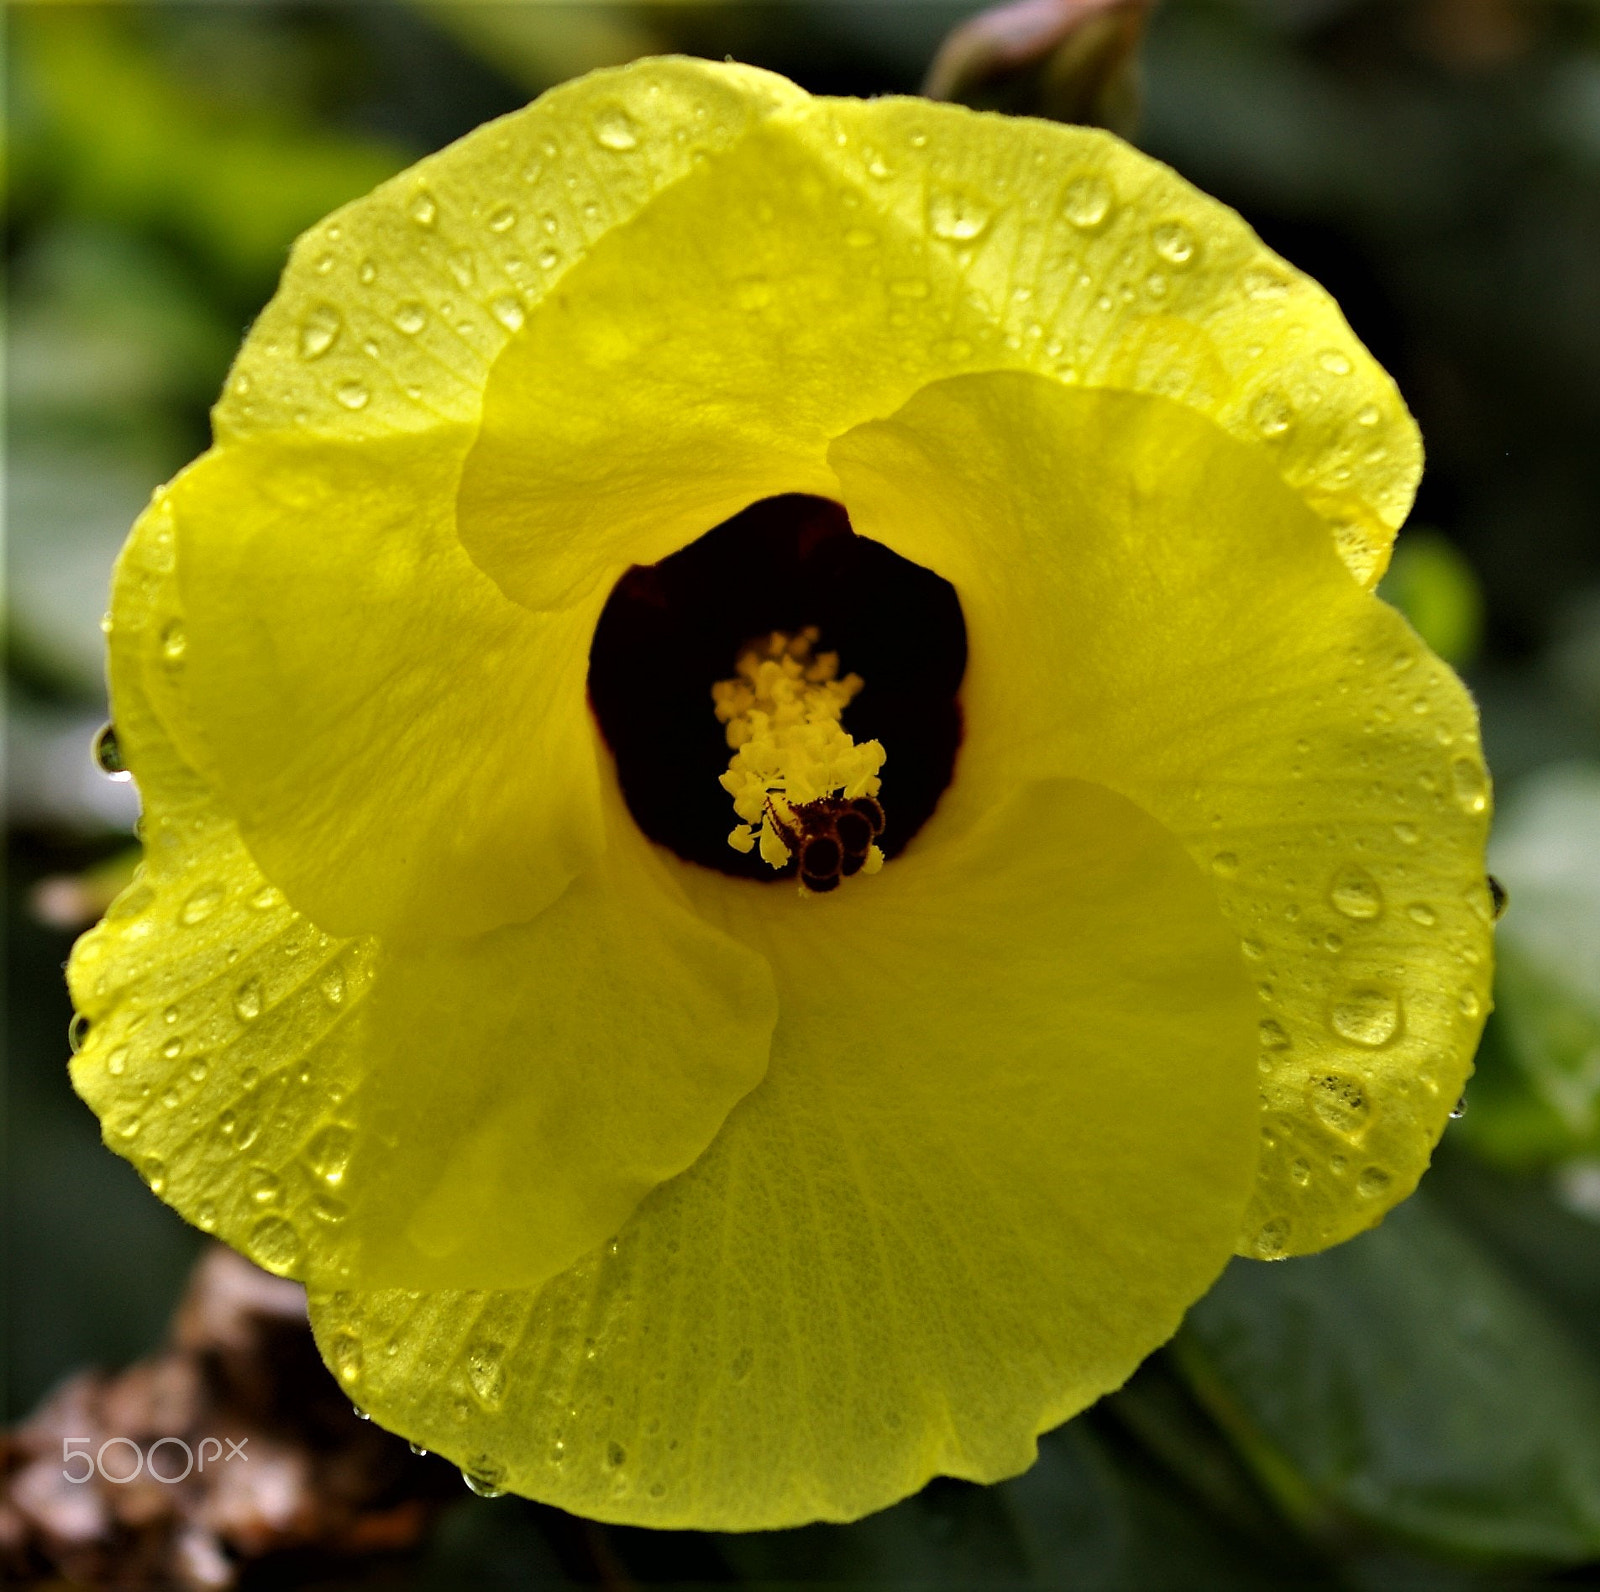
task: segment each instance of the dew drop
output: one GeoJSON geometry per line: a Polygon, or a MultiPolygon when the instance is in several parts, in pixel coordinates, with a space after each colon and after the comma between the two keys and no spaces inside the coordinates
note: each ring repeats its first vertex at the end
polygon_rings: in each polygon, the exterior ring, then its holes
{"type": "Polygon", "coordinates": [[[91,1027],[91,1020],[79,1012],[73,1016],[68,1025],[68,1040],[70,1053],[75,1055],[80,1052],[91,1027]]]}
{"type": "Polygon", "coordinates": [[[433,226],[437,218],[437,206],[431,194],[425,189],[419,189],[413,198],[408,208],[408,214],[411,220],[419,226],[428,228],[433,226]]]}
{"type": "Polygon", "coordinates": [[[338,402],[347,409],[354,411],[364,408],[371,398],[368,390],[362,383],[355,381],[348,381],[340,384],[336,389],[335,396],[338,402]]]}
{"type": "Polygon", "coordinates": [[[466,1362],[468,1383],[475,1397],[487,1408],[497,1408],[503,1398],[506,1384],[506,1375],[503,1361],[504,1347],[496,1342],[472,1344],[467,1351],[466,1362]]]}
{"type": "Polygon", "coordinates": [[[1287,397],[1281,391],[1269,390],[1257,396],[1250,408],[1250,418],[1259,434],[1267,438],[1280,437],[1289,431],[1294,421],[1294,410],[1287,397]]]}
{"type": "Polygon", "coordinates": [[[152,1158],[140,1164],[139,1169],[141,1175],[152,1192],[158,1195],[164,1192],[167,1184],[167,1174],[164,1162],[157,1158],[152,1158]]]}
{"type": "Polygon", "coordinates": [[[340,1382],[348,1386],[360,1382],[364,1368],[364,1359],[362,1345],[359,1339],[350,1333],[338,1333],[330,1343],[329,1356],[332,1366],[340,1382]]]}
{"type": "Polygon", "coordinates": [[[1470,1019],[1478,1017],[1481,1007],[1481,1003],[1476,993],[1469,989],[1462,991],[1458,998],[1458,1007],[1462,1015],[1470,1019]]]}
{"type": "Polygon", "coordinates": [[[459,250],[452,253],[447,262],[451,275],[463,291],[471,287],[476,277],[476,265],[472,255],[467,250],[459,250]]]}
{"type": "Polygon", "coordinates": [[[346,984],[343,968],[336,964],[327,969],[321,978],[319,986],[323,997],[330,1005],[337,1006],[343,1002],[346,992],[346,984]]]}
{"type": "Polygon", "coordinates": [[[1381,418],[1379,408],[1375,404],[1369,403],[1364,405],[1358,410],[1355,418],[1358,424],[1364,427],[1369,428],[1376,426],[1381,418]]]}
{"type": "Polygon", "coordinates": [[[276,1202],[282,1193],[282,1180],[269,1168],[258,1166],[249,1169],[246,1179],[247,1193],[252,1202],[258,1205],[269,1205],[276,1202]]]}
{"type": "Polygon", "coordinates": [[[271,885],[264,885],[251,896],[249,904],[256,911],[267,911],[282,903],[283,898],[281,892],[271,885]]]}
{"type": "Polygon", "coordinates": [[[111,1051],[106,1058],[106,1069],[111,1075],[120,1077],[125,1073],[128,1059],[128,1049],[124,1046],[119,1046],[111,1051]]]}
{"type": "Polygon", "coordinates": [[[514,295],[506,294],[495,298],[490,305],[491,312],[499,323],[509,331],[515,333],[521,329],[525,320],[524,310],[519,300],[514,295]]]}
{"type": "Polygon", "coordinates": [[[174,1038],[165,1043],[162,1048],[162,1056],[169,1060],[174,1060],[182,1051],[182,1039],[174,1038]]]}
{"type": "Polygon", "coordinates": [[[342,329],[343,322],[339,311],[330,304],[319,304],[310,309],[301,321],[298,334],[298,349],[301,357],[307,361],[319,359],[332,348],[342,329]]]}
{"type": "Polygon", "coordinates": [[[1195,240],[1187,228],[1180,222],[1169,222],[1155,227],[1151,234],[1152,244],[1156,253],[1170,264],[1180,267],[1188,265],[1195,255],[1195,240]]]}
{"type": "Polygon", "coordinates": [[[304,1160],[315,1176],[330,1187],[339,1186],[345,1174],[351,1157],[354,1141],[351,1129],[335,1124],[322,1129],[311,1139],[304,1153],[304,1160]]]}
{"type": "Polygon", "coordinates": [[[1392,830],[1397,839],[1403,844],[1410,845],[1415,844],[1418,838],[1418,831],[1415,825],[1409,822],[1403,821],[1394,823],[1392,830]]]}
{"type": "Polygon", "coordinates": [[[504,1496],[506,1490],[504,1469],[486,1455],[482,1455],[461,1470],[463,1482],[471,1492],[480,1497],[493,1498],[504,1496]]]}
{"type": "Polygon", "coordinates": [[[1081,230],[1093,230],[1105,221],[1111,210],[1114,196],[1108,183],[1100,176],[1088,175],[1077,178],[1067,185],[1063,195],[1062,214],[1071,225],[1081,230]]]}
{"type": "Polygon", "coordinates": [[[1238,855],[1230,851],[1223,851],[1214,855],[1211,861],[1212,872],[1220,878],[1229,879],[1236,876],[1240,867],[1238,855]]]}
{"type": "Polygon", "coordinates": [[[261,986],[259,980],[252,979],[243,984],[236,990],[233,1003],[235,1012],[240,1021],[245,1022],[253,1021],[261,1015],[263,1003],[261,986]]]}
{"type": "Polygon", "coordinates": [[[1345,1135],[1356,1134],[1367,1125],[1371,1112],[1370,1100],[1361,1081],[1347,1074],[1332,1072],[1315,1075],[1308,1081],[1307,1090],[1314,1113],[1328,1126],[1345,1135]]]}
{"type": "Polygon", "coordinates": [[[204,1082],[209,1072],[209,1063],[202,1057],[192,1061],[188,1070],[190,1079],[197,1084],[204,1082]]]}
{"type": "Polygon", "coordinates": [[[205,1231],[211,1231],[215,1228],[218,1217],[217,1207],[214,1201],[208,1199],[201,1202],[196,1209],[194,1218],[196,1225],[205,1231]]]}
{"type": "Polygon", "coordinates": [[[363,285],[370,285],[375,280],[377,273],[376,264],[369,259],[362,262],[358,271],[358,280],[363,285]]]}
{"type": "Polygon", "coordinates": [[[1431,906],[1425,903],[1417,902],[1407,907],[1407,915],[1417,924],[1424,927],[1433,927],[1437,922],[1437,913],[1431,906]]]}
{"type": "Polygon", "coordinates": [[[1457,802],[1463,811],[1469,814],[1480,814],[1486,810],[1488,803],[1488,784],[1482,764],[1475,759],[1463,756],[1453,760],[1451,768],[1453,786],[1457,802]]]}
{"type": "Polygon", "coordinates": [[[1486,875],[1486,885],[1490,899],[1492,919],[1497,922],[1505,913],[1509,904],[1509,893],[1502,883],[1493,875],[1486,875]]]}
{"type": "Polygon", "coordinates": [[[1385,908],[1380,886],[1370,873],[1353,863],[1342,868],[1334,875],[1329,888],[1329,899],[1337,911],[1347,918],[1358,921],[1369,921],[1380,916],[1385,908]]]}
{"type": "Polygon", "coordinates": [[[1303,1158],[1296,1158],[1291,1164],[1289,1169],[1290,1177],[1297,1185],[1306,1186],[1310,1180],[1311,1170],[1308,1162],[1303,1158]]]}
{"type": "Polygon", "coordinates": [[[613,1469],[619,1469],[625,1464],[627,1456],[625,1448],[619,1443],[614,1440],[608,1443],[606,1453],[606,1461],[608,1466],[613,1469]]]}
{"type": "Polygon", "coordinates": [[[1378,1048],[1390,1042],[1399,1030],[1401,1019],[1399,999],[1392,991],[1372,986],[1350,989],[1332,1005],[1329,1020],[1331,1029],[1339,1037],[1366,1048],[1378,1048]]]}
{"type": "Polygon", "coordinates": [[[976,240],[989,228],[993,213],[988,205],[974,196],[957,190],[950,189],[937,192],[929,199],[928,212],[929,227],[935,237],[947,242],[967,243],[976,240]]]}
{"type": "Polygon", "coordinates": [[[1265,1223],[1257,1233],[1254,1243],[1255,1254],[1262,1259],[1278,1259],[1285,1254],[1292,1225],[1287,1217],[1277,1216],[1265,1223]]]}
{"type": "Polygon", "coordinates": [[[636,148],[639,141],[638,128],[632,117],[621,106],[611,106],[601,110],[593,117],[591,125],[595,141],[603,148],[615,152],[626,152],[636,148]]]}
{"type": "Polygon", "coordinates": [[[123,782],[131,781],[132,775],[125,765],[114,725],[108,721],[97,733],[92,746],[92,756],[99,769],[114,781],[123,782]]]}
{"type": "Polygon", "coordinates": [[[222,886],[214,884],[200,888],[188,897],[180,913],[182,924],[189,926],[197,925],[213,914],[222,901],[225,893],[222,886]]]}
{"type": "Polygon", "coordinates": [[[1352,368],[1351,361],[1344,353],[1336,349],[1325,349],[1317,355],[1319,367],[1328,374],[1338,376],[1348,375],[1352,368]]]}
{"type": "Polygon", "coordinates": [[[536,261],[542,269],[549,270],[554,268],[560,261],[560,254],[556,249],[548,247],[540,251],[536,261]]]}
{"type": "Polygon", "coordinates": [[[170,664],[177,664],[183,659],[187,644],[186,631],[181,621],[173,620],[163,627],[160,636],[161,649],[164,660],[170,664]]]}
{"type": "Polygon", "coordinates": [[[301,1240],[296,1228],[287,1220],[278,1216],[268,1216],[256,1223],[249,1234],[249,1251],[251,1258],[265,1269],[279,1275],[285,1275],[298,1263],[301,1253],[301,1240]]]}
{"type": "Polygon", "coordinates": [[[1289,1035],[1279,1022],[1270,1018],[1261,1020],[1258,1026],[1261,1048],[1272,1051],[1282,1051],[1290,1048],[1291,1042],[1289,1035]]]}
{"type": "Polygon", "coordinates": [[[428,316],[425,306],[415,301],[407,301],[397,306],[392,315],[393,324],[405,335],[415,335],[421,331],[427,322],[428,316]]]}
{"type": "Polygon", "coordinates": [[[311,1205],[312,1213],[319,1221],[332,1225],[344,1220],[348,1214],[348,1207],[342,1202],[330,1196],[319,1193],[312,1198],[311,1205]]]}
{"type": "Polygon", "coordinates": [[[1276,272],[1263,267],[1252,267],[1244,272],[1241,278],[1241,285],[1246,296],[1258,303],[1282,299],[1288,294],[1289,284],[1276,272]]]}
{"type": "Polygon", "coordinates": [[[1376,1166],[1368,1166],[1362,1170],[1357,1179],[1357,1193],[1364,1197],[1373,1198],[1381,1195],[1390,1187],[1392,1180],[1391,1175],[1383,1168],[1376,1166]]]}

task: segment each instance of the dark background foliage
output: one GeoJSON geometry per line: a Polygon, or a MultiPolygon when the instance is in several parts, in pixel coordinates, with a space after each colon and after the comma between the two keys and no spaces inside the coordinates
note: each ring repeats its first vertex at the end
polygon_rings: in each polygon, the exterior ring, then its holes
{"type": "MultiPolygon", "coordinates": [[[[1271,245],[1324,282],[1405,392],[1428,440],[1429,473],[1384,591],[1466,675],[1481,701],[1500,814],[1492,863],[1511,888],[1496,1003],[1478,1072],[1422,1192],[1377,1231],[1325,1256],[1270,1266],[1238,1262],[1130,1386],[1043,1442],[1035,1469],[992,1490],[948,1482],[860,1524],[732,1539],[597,1528],[525,1502],[460,1497],[423,1551],[323,1572],[255,1565],[247,1583],[418,1587],[703,1583],[1146,1588],[1317,1586],[1452,1589],[1600,1583],[1600,376],[1600,8],[1585,0],[1172,0],[1154,16],[1145,53],[1144,147],[1241,210],[1271,245]]],[[[12,5],[9,9],[8,713],[6,1399],[14,1420],[73,1368],[126,1363],[158,1342],[199,1241],[110,1153],[65,1080],[68,1011],[59,971],[72,939],[129,869],[131,793],[92,769],[86,747],[103,714],[98,627],[111,557],[149,490],[206,443],[206,405],[297,230],[409,161],[570,74],[665,48],[768,65],[820,93],[912,92],[961,5],[823,0],[711,5],[393,4],[12,5]]]]}

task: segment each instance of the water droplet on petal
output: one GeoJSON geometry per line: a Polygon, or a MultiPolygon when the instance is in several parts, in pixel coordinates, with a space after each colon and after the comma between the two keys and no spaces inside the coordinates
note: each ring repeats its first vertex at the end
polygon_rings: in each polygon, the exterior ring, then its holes
{"type": "Polygon", "coordinates": [[[1291,1223],[1287,1218],[1279,1216],[1271,1219],[1263,1225],[1257,1234],[1254,1243],[1255,1254],[1262,1259],[1278,1259],[1285,1254],[1291,1230],[1291,1223]]]}
{"type": "Polygon", "coordinates": [[[1287,397],[1280,391],[1270,390],[1260,394],[1251,405],[1250,417],[1258,433],[1264,437],[1271,438],[1282,436],[1290,429],[1294,421],[1294,410],[1287,397]]]}
{"type": "Polygon", "coordinates": [[[1357,1179],[1357,1191],[1362,1197],[1373,1198],[1384,1193],[1391,1186],[1392,1178],[1386,1170],[1377,1166],[1368,1166],[1362,1170],[1357,1179]]]}
{"type": "Polygon", "coordinates": [[[624,1465],[627,1457],[625,1448],[619,1443],[614,1440],[608,1443],[606,1453],[606,1464],[613,1469],[618,1469],[624,1465]]]}
{"type": "Polygon", "coordinates": [[[302,319],[298,334],[298,349],[302,359],[317,360],[330,350],[339,336],[343,324],[340,312],[332,305],[320,304],[311,308],[302,319]]]}
{"type": "Polygon", "coordinates": [[[1492,919],[1497,921],[1504,915],[1509,904],[1509,893],[1502,883],[1493,875],[1486,875],[1485,881],[1491,904],[1492,919]]]}
{"type": "Polygon", "coordinates": [[[1332,1072],[1313,1076],[1308,1082],[1307,1090],[1314,1113],[1328,1126],[1345,1135],[1354,1135],[1366,1126],[1371,1112],[1370,1100],[1361,1081],[1347,1074],[1332,1072]]]}
{"type": "Polygon", "coordinates": [[[362,1345],[359,1339],[349,1332],[335,1335],[329,1346],[329,1359],[339,1380],[347,1386],[360,1382],[363,1373],[364,1361],[362,1345]]]}
{"type": "Polygon", "coordinates": [[[180,914],[182,923],[188,926],[194,926],[212,915],[224,898],[223,886],[213,884],[198,889],[187,899],[180,914]]]}
{"type": "Polygon", "coordinates": [[[592,127],[595,140],[601,147],[614,152],[626,152],[637,147],[639,140],[637,125],[625,110],[618,105],[600,110],[593,118],[592,127]]]}
{"type": "Polygon", "coordinates": [[[397,328],[406,335],[415,335],[422,330],[428,319],[427,311],[423,305],[415,301],[408,301],[397,306],[393,313],[392,319],[397,328]]]}
{"type": "Polygon", "coordinates": [[[1479,814],[1486,810],[1488,803],[1488,783],[1482,764],[1476,759],[1463,756],[1453,760],[1451,767],[1453,786],[1458,804],[1467,814],[1479,814]]]}
{"type": "Polygon", "coordinates": [[[1235,877],[1238,873],[1240,865],[1238,855],[1230,851],[1222,851],[1212,857],[1211,866],[1213,873],[1219,877],[1226,879],[1235,877]]]}
{"type": "Polygon", "coordinates": [[[1348,375],[1352,368],[1351,360],[1342,352],[1336,349],[1324,349],[1318,356],[1318,364],[1325,373],[1338,376],[1348,375]]]}
{"type": "Polygon", "coordinates": [[[337,963],[325,970],[320,982],[320,990],[325,1000],[331,1005],[338,1006],[345,999],[346,985],[343,970],[337,963]]]}
{"type": "Polygon", "coordinates": [[[475,1343],[467,1350],[466,1361],[468,1382],[476,1398],[488,1408],[496,1408],[503,1399],[506,1383],[506,1375],[503,1361],[504,1347],[496,1342],[475,1343]]]}
{"type": "Polygon", "coordinates": [[[516,223],[517,218],[515,210],[509,206],[501,206],[491,213],[488,219],[488,225],[491,230],[497,233],[502,233],[511,229],[516,223]]]}
{"type": "Polygon", "coordinates": [[[334,394],[341,405],[350,410],[359,410],[365,407],[369,401],[370,395],[366,387],[358,381],[348,381],[339,385],[334,394]]]}
{"type": "Polygon", "coordinates": [[[1195,253],[1195,242],[1193,236],[1181,222],[1171,222],[1154,227],[1151,235],[1153,248],[1158,255],[1172,265],[1182,267],[1190,263],[1195,253]]]}
{"type": "Polygon", "coordinates": [[[1076,178],[1067,185],[1063,195],[1062,212],[1066,220],[1073,226],[1081,230],[1091,230],[1100,226],[1110,213],[1114,197],[1109,184],[1099,176],[1089,175],[1076,178]]]}
{"type": "Polygon", "coordinates": [[[267,1167],[252,1167],[247,1174],[246,1186],[249,1197],[256,1205],[268,1205],[277,1201],[282,1191],[281,1179],[267,1167]]]}
{"type": "Polygon", "coordinates": [[[1329,888],[1329,897],[1336,910],[1349,919],[1360,921],[1372,920],[1380,916],[1384,908],[1383,894],[1377,882],[1365,869],[1353,864],[1342,868],[1335,874],[1329,888]]]}
{"type": "Polygon", "coordinates": [[[1310,1180],[1311,1171],[1309,1163],[1303,1158],[1297,1158],[1291,1162],[1289,1170],[1291,1178],[1297,1185],[1304,1186],[1308,1184],[1310,1180]]]}
{"type": "Polygon", "coordinates": [[[91,1020],[79,1012],[73,1016],[69,1023],[68,1032],[69,1051],[74,1055],[80,1052],[91,1028],[91,1020]]]}
{"type": "Polygon", "coordinates": [[[161,648],[164,660],[170,664],[177,664],[182,660],[186,651],[187,642],[185,629],[181,621],[173,620],[163,627],[160,637],[161,648]]]}
{"type": "Polygon", "coordinates": [[[297,1229],[286,1219],[276,1216],[267,1216],[257,1223],[249,1233],[248,1250],[251,1258],[265,1269],[279,1275],[286,1275],[298,1263],[301,1253],[301,1241],[297,1229]]]}
{"type": "Polygon", "coordinates": [[[437,206],[431,194],[425,189],[419,189],[413,198],[408,208],[408,214],[414,223],[422,227],[432,227],[437,219],[437,206]]]}
{"type": "Polygon", "coordinates": [[[1262,267],[1252,267],[1244,272],[1241,278],[1241,285],[1247,297],[1258,302],[1272,301],[1285,297],[1289,290],[1289,283],[1275,271],[1262,267]]]}
{"type": "Polygon", "coordinates": [[[515,296],[507,294],[495,298],[490,305],[491,312],[499,323],[512,333],[519,331],[524,324],[525,316],[521,303],[515,296]]]}
{"type": "Polygon", "coordinates": [[[304,1158],[314,1175],[330,1186],[337,1186],[343,1179],[351,1157],[354,1140],[351,1130],[341,1125],[331,1125],[320,1130],[309,1143],[304,1153],[304,1158]]]}
{"type": "Polygon", "coordinates": [[[506,1493],[504,1469],[484,1454],[462,1469],[462,1478],[468,1489],[479,1497],[493,1498],[502,1497],[506,1493]]]}
{"type": "Polygon", "coordinates": [[[1349,990],[1332,1005],[1329,1018],[1330,1026],[1337,1036],[1365,1048],[1379,1048],[1394,1038],[1400,1027],[1401,1013],[1399,999],[1393,991],[1377,987],[1362,987],[1349,990]]]}
{"type": "Polygon", "coordinates": [[[124,1046],[119,1046],[111,1051],[106,1057],[106,1070],[113,1076],[121,1076],[125,1073],[128,1059],[128,1049],[124,1046]]]}
{"type": "Polygon", "coordinates": [[[252,979],[243,984],[236,990],[234,998],[234,1009],[240,1021],[245,1022],[253,1021],[260,1016],[263,1003],[261,986],[259,980],[252,979]]]}
{"type": "Polygon", "coordinates": [[[973,195],[952,189],[939,191],[930,198],[928,208],[929,226],[935,237],[948,242],[971,242],[982,236],[991,223],[993,212],[989,205],[973,195]]]}
{"type": "Polygon", "coordinates": [[[412,1440],[408,1445],[410,1451],[414,1456],[421,1457],[429,1457],[430,1451],[426,1447],[412,1440]]]}
{"type": "Polygon", "coordinates": [[[1279,1022],[1270,1018],[1261,1020],[1258,1026],[1262,1049],[1272,1051],[1282,1051],[1290,1048],[1291,1043],[1290,1036],[1279,1022]]]}
{"type": "Polygon", "coordinates": [[[1407,915],[1417,924],[1424,927],[1433,927],[1437,922],[1437,913],[1432,907],[1425,903],[1417,902],[1407,907],[1407,915]]]}
{"type": "Polygon", "coordinates": [[[92,755],[97,766],[111,779],[120,782],[131,781],[132,775],[125,765],[114,725],[108,721],[96,734],[92,748],[92,755]]]}

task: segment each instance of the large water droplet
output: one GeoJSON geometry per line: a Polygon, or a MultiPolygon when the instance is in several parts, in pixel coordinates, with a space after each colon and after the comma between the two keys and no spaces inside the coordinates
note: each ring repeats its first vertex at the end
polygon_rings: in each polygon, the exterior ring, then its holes
{"type": "Polygon", "coordinates": [[[1370,1100],[1361,1081],[1347,1074],[1331,1072],[1311,1077],[1307,1087],[1313,1111],[1326,1125],[1345,1135],[1355,1135],[1366,1126],[1371,1114],[1370,1100]]]}
{"type": "Polygon", "coordinates": [[[1329,1021],[1335,1035],[1366,1048],[1379,1048],[1394,1038],[1400,1027],[1401,1011],[1398,997],[1393,991],[1373,986],[1350,989],[1331,1007],[1329,1021]]]}
{"type": "Polygon", "coordinates": [[[91,1019],[78,1012],[71,1019],[68,1028],[69,1051],[74,1055],[80,1052],[91,1028],[91,1019]]]}
{"type": "Polygon", "coordinates": [[[937,192],[930,199],[928,209],[929,226],[935,237],[948,242],[973,242],[989,228],[993,213],[989,205],[975,196],[958,190],[950,189],[937,192]]]}
{"type": "Polygon", "coordinates": [[[108,721],[96,734],[92,748],[92,755],[97,766],[111,779],[120,782],[131,781],[132,775],[125,765],[114,725],[108,721]]]}
{"type": "Polygon", "coordinates": [[[1267,1221],[1257,1233],[1254,1243],[1254,1249],[1257,1256],[1263,1259],[1281,1259],[1286,1251],[1291,1230],[1291,1223],[1286,1217],[1278,1216],[1267,1221]]]}
{"type": "Polygon", "coordinates": [[[331,1187],[339,1185],[344,1177],[351,1157],[354,1141],[351,1129],[335,1124],[322,1129],[311,1139],[304,1153],[304,1159],[315,1176],[331,1187]]]}
{"type": "Polygon", "coordinates": [[[1195,254],[1195,240],[1183,223],[1169,222],[1155,227],[1151,232],[1152,245],[1159,256],[1174,266],[1183,267],[1189,264],[1195,254]]]}
{"type": "Polygon", "coordinates": [[[524,310],[519,300],[514,295],[506,294],[496,298],[491,302],[490,309],[496,320],[509,331],[514,333],[521,329],[525,320],[524,310]]]}
{"type": "Polygon", "coordinates": [[[1451,766],[1452,782],[1458,804],[1467,814],[1479,814],[1486,810],[1488,803],[1488,783],[1482,764],[1476,759],[1463,756],[1454,759],[1451,766]]]}
{"type": "Polygon", "coordinates": [[[1386,1192],[1392,1184],[1391,1175],[1383,1168],[1376,1166],[1368,1166],[1362,1170],[1357,1179],[1357,1190],[1360,1195],[1367,1198],[1375,1198],[1386,1192]]]}
{"type": "Polygon", "coordinates": [[[1110,213],[1114,197],[1109,184],[1098,175],[1087,175],[1075,179],[1067,185],[1063,195],[1062,214],[1071,225],[1081,230],[1091,230],[1100,226],[1110,213]]]}
{"type": "Polygon", "coordinates": [[[639,141],[637,125],[625,110],[618,105],[601,109],[593,118],[592,127],[595,140],[602,148],[616,152],[625,152],[636,148],[639,141]]]}
{"type": "Polygon", "coordinates": [[[301,1238],[295,1227],[283,1217],[269,1216],[262,1219],[251,1229],[248,1248],[251,1258],[265,1269],[279,1275],[284,1275],[291,1271],[298,1262],[301,1254],[301,1238]]]}
{"type": "Polygon", "coordinates": [[[259,980],[251,979],[243,984],[236,990],[234,998],[234,1009],[239,1020],[245,1022],[253,1021],[260,1016],[263,1004],[262,991],[259,980]]]}
{"type": "Polygon", "coordinates": [[[320,304],[311,308],[302,319],[298,335],[298,350],[303,359],[314,360],[323,356],[332,348],[343,326],[341,313],[332,305],[320,304]]]}
{"type": "Polygon", "coordinates": [[[503,1496],[506,1492],[504,1468],[484,1454],[461,1469],[463,1481],[469,1490],[480,1497],[495,1498],[503,1496]]]}
{"type": "Polygon", "coordinates": [[[1352,864],[1342,868],[1334,875],[1329,888],[1329,898],[1336,910],[1349,919],[1360,921],[1371,920],[1380,916],[1384,908],[1383,895],[1377,881],[1364,869],[1357,865],[1352,864]]]}
{"type": "Polygon", "coordinates": [[[224,888],[218,884],[211,884],[198,889],[186,900],[180,915],[182,923],[188,926],[197,925],[213,914],[224,898],[224,888]]]}
{"type": "Polygon", "coordinates": [[[421,331],[426,324],[428,317],[427,308],[415,301],[407,301],[397,306],[392,317],[395,326],[405,335],[415,335],[421,331]]]}

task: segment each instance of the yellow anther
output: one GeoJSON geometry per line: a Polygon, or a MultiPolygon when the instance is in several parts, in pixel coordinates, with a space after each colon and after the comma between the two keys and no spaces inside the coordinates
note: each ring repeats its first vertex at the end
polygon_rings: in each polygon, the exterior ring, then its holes
{"type": "Polygon", "coordinates": [[[736,662],[737,675],[712,686],[715,710],[733,755],[720,781],[729,794],[740,823],[729,836],[730,847],[747,854],[754,848],[773,869],[780,869],[799,853],[802,893],[823,893],[854,872],[876,873],[884,860],[875,842],[883,827],[883,813],[877,799],[886,752],[876,739],[857,744],[839,723],[842,713],[864,684],[859,675],[838,676],[838,654],[813,652],[819,631],[811,626],[794,635],[778,632],[747,648],[736,662]]]}

